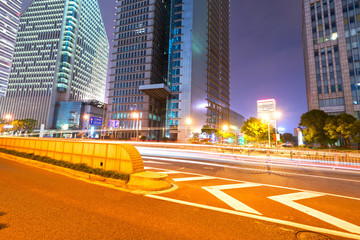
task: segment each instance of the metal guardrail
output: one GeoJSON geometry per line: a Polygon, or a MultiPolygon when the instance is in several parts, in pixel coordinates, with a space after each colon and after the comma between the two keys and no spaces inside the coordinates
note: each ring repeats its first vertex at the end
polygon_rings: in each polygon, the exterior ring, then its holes
{"type": "Polygon", "coordinates": [[[187,150],[211,152],[243,156],[260,157],[268,160],[289,161],[296,163],[312,164],[336,167],[360,168],[360,153],[334,152],[330,152],[314,150],[304,150],[282,149],[267,149],[255,148],[233,147],[211,145],[189,144],[167,143],[138,142],[131,142],[132,145],[140,147],[149,147],[170,148],[187,150]]]}

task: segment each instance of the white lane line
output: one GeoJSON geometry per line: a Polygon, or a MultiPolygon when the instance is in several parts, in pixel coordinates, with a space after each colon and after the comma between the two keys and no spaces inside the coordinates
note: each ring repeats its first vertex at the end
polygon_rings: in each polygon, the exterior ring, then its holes
{"type": "MultiPolygon", "coordinates": [[[[253,171],[264,172],[268,173],[270,171],[265,169],[255,169],[239,167],[232,166],[219,164],[202,162],[196,161],[176,159],[167,158],[149,157],[145,157],[149,159],[154,159],[172,162],[190,163],[194,164],[212,166],[235,169],[253,171]]],[[[318,178],[325,179],[343,181],[353,182],[360,183],[360,181],[358,180],[349,179],[335,178],[322,176],[303,174],[286,172],[270,170],[272,172],[275,173],[280,173],[290,175],[298,176],[302,176],[314,178],[318,178]]]]}
{"type": "Polygon", "coordinates": [[[241,202],[227,194],[221,191],[221,190],[234,189],[243,188],[256,187],[261,186],[260,184],[248,183],[241,183],[239,184],[233,184],[216,186],[204,187],[203,188],[215,196],[219,199],[227,204],[236,210],[239,211],[255,214],[259,215],[263,215],[262,214],[250,207],[241,202]]]}
{"type": "Polygon", "coordinates": [[[304,229],[310,231],[337,236],[351,238],[360,240],[360,235],[342,232],[335,230],[317,227],[312,226],[288,221],[261,216],[248,213],[231,210],[215,207],[185,201],[173,199],[165,197],[154,195],[145,195],[148,197],[160,200],[176,203],[189,206],[221,212],[249,218],[270,222],[289,226],[304,229]]]}
{"type": "Polygon", "coordinates": [[[311,198],[324,196],[324,194],[320,194],[307,192],[300,192],[298,193],[294,193],[275,196],[269,197],[268,198],[288,206],[297,210],[305,213],[311,216],[319,219],[330,224],[348,231],[353,233],[360,234],[360,227],[353,224],[340,219],[319,211],[303,205],[293,201],[311,198]]]}
{"type": "Polygon", "coordinates": [[[215,179],[216,179],[216,177],[206,176],[203,176],[199,177],[194,177],[178,178],[173,178],[172,180],[176,182],[194,181],[206,180],[215,179]]]}
{"type": "MultiPolygon", "coordinates": [[[[348,199],[359,201],[360,201],[360,198],[353,197],[336,194],[321,192],[313,191],[304,189],[287,187],[274,185],[261,183],[251,182],[253,183],[268,187],[270,187],[284,189],[299,191],[303,191],[315,193],[324,194],[330,196],[348,199]]],[[[235,182],[244,183],[246,182],[244,181],[234,179],[218,177],[216,177],[217,179],[235,182]]],[[[204,176],[208,176],[202,174],[187,172],[183,172],[179,171],[179,173],[193,175],[204,176]]],[[[164,171],[168,169],[165,169],[155,168],[158,170],[162,170],[164,171]]]]}
{"type": "Polygon", "coordinates": [[[153,163],[158,164],[169,165],[173,165],[171,163],[167,163],[155,161],[142,161],[145,163],[153,163]]]}
{"type": "Polygon", "coordinates": [[[178,174],[181,172],[173,171],[163,171],[165,172],[160,172],[158,173],[167,174],[178,174]]]}

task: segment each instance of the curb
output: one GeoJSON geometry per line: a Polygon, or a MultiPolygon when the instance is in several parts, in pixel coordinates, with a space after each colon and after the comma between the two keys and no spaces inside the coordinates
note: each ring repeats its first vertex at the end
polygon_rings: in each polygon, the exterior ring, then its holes
{"type": "Polygon", "coordinates": [[[175,190],[176,186],[169,183],[168,179],[166,174],[162,174],[149,172],[145,172],[133,174],[130,174],[130,178],[129,182],[123,180],[108,178],[96,175],[74,170],[62,167],[25,158],[18,157],[10,154],[0,153],[0,157],[20,163],[29,165],[34,167],[38,167],[61,174],[66,176],[70,176],[87,180],[94,182],[100,182],[104,184],[108,184],[125,191],[136,191],[137,194],[150,194],[154,192],[175,190]],[[136,179],[132,183],[130,183],[131,179],[136,179]],[[153,176],[157,176],[154,180],[153,176]],[[140,178],[142,180],[136,180],[140,178]]]}

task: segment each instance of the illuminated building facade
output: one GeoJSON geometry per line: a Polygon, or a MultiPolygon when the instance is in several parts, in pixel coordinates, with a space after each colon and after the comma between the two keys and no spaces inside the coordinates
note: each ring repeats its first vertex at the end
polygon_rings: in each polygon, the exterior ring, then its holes
{"type": "Polygon", "coordinates": [[[214,128],[221,129],[224,124],[229,124],[230,78],[230,69],[229,50],[230,4],[229,0],[203,0],[199,1],[187,0],[172,0],[171,17],[169,67],[169,78],[171,82],[173,96],[169,107],[167,124],[170,138],[184,141],[190,137],[188,133],[199,132],[204,125],[208,125],[214,128]],[[185,130],[190,128],[190,132],[185,130]]]}
{"type": "Polygon", "coordinates": [[[258,100],[257,103],[257,108],[258,118],[270,123],[271,126],[276,128],[276,103],[275,99],[268,99],[264,100],[258,100]]]}
{"type": "Polygon", "coordinates": [[[53,128],[56,124],[54,117],[56,102],[91,100],[104,101],[106,84],[107,65],[109,46],[97,0],[34,0],[23,13],[21,17],[15,50],[6,97],[0,100],[0,114],[11,114],[14,119],[32,118],[37,120],[39,124],[45,124],[45,128],[53,128]]]}
{"type": "Polygon", "coordinates": [[[198,131],[206,124],[218,129],[229,122],[229,16],[229,0],[170,0],[166,1],[156,0],[139,1],[135,0],[120,0],[118,2],[111,79],[110,77],[109,118],[120,121],[120,138],[131,138],[135,136],[135,130],[140,129],[141,135],[149,139],[158,139],[164,136],[174,140],[184,141],[189,138],[189,132],[198,131]],[[135,112],[140,112],[140,121],[135,120],[131,115],[135,112]],[[159,131],[155,133],[150,132],[145,129],[154,129],[159,131]]]}
{"type": "Polygon", "coordinates": [[[21,5],[21,0],[7,0],[5,1],[0,1],[0,54],[0,97],[5,96],[11,67],[13,53],[14,51],[16,38],[17,34],[20,15],[21,5]]]}
{"type": "Polygon", "coordinates": [[[359,118],[360,106],[360,9],[360,5],[359,1],[349,0],[303,0],[303,40],[305,69],[308,110],[319,109],[333,115],[344,113],[351,114],[359,118]]]}
{"type": "Polygon", "coordinates": [[[168,29],[170,0],[166,1],[162,0],[118,0],[117,6],[112,59],[111,73],[109,87],[108,106],[108,119],[115,121],[119,121],[119,128],[111,133],[113,137],[122,139],[123,138],[132,139],[141,137],[152,140],[160,139],[164,136],[164,132],[166,111],[166,104],[170,95],[169,83],[167,78],[168,46],[168,29]]]}

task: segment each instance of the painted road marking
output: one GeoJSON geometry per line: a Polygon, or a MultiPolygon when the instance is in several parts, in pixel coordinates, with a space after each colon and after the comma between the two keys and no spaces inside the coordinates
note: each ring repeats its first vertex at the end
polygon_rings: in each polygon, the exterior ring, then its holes
{"type": "Polygon", "coordinates": [[[314,193],[310,192],[300,192],[296,193],[287,194],[276,196],[268,197],[268,198],[281,203],[302,212],[326,222],[350,232],[360,234],[360,227],[345,221],[332,216],[311,208],[295,202],[293,201],[311,198],[324,196],[325,194],[314,193]]]}
{"type": "MultiPolygon", "coordinates": [[[[357,200],[355,201],[360,201],[360,198],[353,197],[342,195],[329,193],[313,191],[304,189],[288,187],[275,185],[261,183],[251,182],[252,183],[260,184],[260,185],[264,186],[290,190],[299,191],[304,192],[302,191],[308,192],[324,194],[330,196],[348,199],[357,200]]],[[[216,177],[216,179],[223,180],[240,183],[245,183],[245,181],[238,180],[234,179],[220,177],[216,177]]],[[[207,176],[209,175],[197,174],[199,173],[185,172],[179,171],[179,173],[193,175],[203,176],[207,176]]],[[[152,169],[164,171],[168,170],[169,169],[157,168],[152,168],[152,169]]]]}
{"type": "Polygon", "coordinates": [[[340,231],[323,228],[297,223],[292,222],[284,220],[276,219],[248,213],[231,210],[215,207],[185,201],[173,199],[165,197],[154,195],[145,195],[148,197],[160,200],[181,204],[210,210],[231,214],[254,219],[275,223],[303,229],[310,231],[337,236],[351,238],[360,240],[360,235],[343,232],[340,231]]]}
{"type": "MultiPolygon", "coordinates": [[[[274,218],[262,216],[261,214],[255,214],[247,212],[232,210],[200,204],[165,197],[154,195],[146,195],[149,197],[171,202],[182,204],[190,206],[222,212],[250,218],[262,220],[270,222],[277,223],[289,226],[300,228],[311,231],[338,236],[351,238],[356,239],[360,239],[360,235],[334,230],[318,227],[308,225],[274,218]]],[[[360,201],[360,198],[358,198],[334,194],[318,192],[301,189],[280,186],[258,183],[251,183],[233,179],[223,178],[217,177],[217,179],[230,181],[239,183],[241,184],[232,184],[208,187],[202,187],[206,190],[211,189],[219,190],[219,188],[223,188],[222,190],[228,189],[232,189],[234,187],[231,185],[238,187],[242,184],[253,184],[253,186],[263,186],[300,191],[313,197],[317,196],[332,196],[346,199],[350,199],[360,201]]],[[[336,219],[336,221],[340,220],[341,225],[337,224],[335,226],[339,227],[346,230],[356,233],[360,233],[358,230],[359,227],[355,225],[348,225],[349,223],[326,214],[325,213],[326,217],[330,216],[332,220],[336,219]]],[[[186,172],[179,172],[179,173],[196,175],[201,176],[206,176],[201,174],[186,172]]],[[[303,212],[305,212],[305,208],[311,209],[313,212],[317,211],[317,213],[325,214],[315,210],[302,205],[300,206],[305,207],[303,212]]],[[[166,171],[166,169],[157,168],[157,170],[166,171]]],[[[278,196],[274,196],[275,200],[278,196]]],[[[298,194],[294,196],[299,197],[298,194]]],[[[271,199],[272,197],[268,197],[271,199]]],[[[320,216],[323,217],[324,215],[320,216]]]]}
{"type": "Polygon", "coordinates": [[[255,214],[259,215],[263,215],[262,214],[250,207],[241,202],[220,190],[235,189],[241,188],[256,187],[261,186],[260,184],[248,183],[241,183],[239,184],[233,184],[216,186],[204,187],[203,188],[215,196],[219,199],[227,204],[236,210],[239,211],[255,214]]]}
{"type": "Polygon", "coordinates": [[[206,176],[203,176],[199,177],[194,177],[178,178],[173,178],[172,180],[176,182],[194,181],[207,180],[213,179],[217,179],[216,177],[206,176]]]}
{"type": "MultiPolygon", "coordinates": [[[[264,172],[268,173],[270,171],[266,169],[257,169],[238,167],[220,164],[195,161],[184,160],[180,159],[163,158],[153,157],[145,157],[143,158],[150,159],[154,159],[172,162],[190,163],[194,164],[212,166],[226,168],[236,169],[252,171],[264,172]]],[[[344,181],[360,183],[360,181],[358,180],[349,179],[345,179],[329,177],[313,175],[303,174],[294,173],[279,171],[273,170],[269,170],[273,173],[278,173],[297,176],[302,176],[314,178],[328,179],[333,180],[344,181]]]]}
{"type": "Polygon", "coordinates": [[[165,172],[161,172],[159,173],[166,174],[178,174],[181,172],[173,171],[163,171],[165,172]]]}
{"type": "Polygon", "coordinates": [[[142,161],[145,163],[153,163],[158,164],[169,165],[173,165],[171,163],[167,163],[155,161],[150,161],[146,160],[148,161],[142,161]]]}

